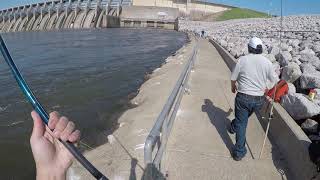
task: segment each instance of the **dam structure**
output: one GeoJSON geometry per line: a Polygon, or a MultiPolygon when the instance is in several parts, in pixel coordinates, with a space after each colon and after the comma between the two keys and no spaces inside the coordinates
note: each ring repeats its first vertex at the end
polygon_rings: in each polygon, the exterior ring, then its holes
{"type": "Polygon", "coordinates": [[[54,0],[48,1],[9,8],[4,10],[0,10],[0,32],[38,31],[43,31],[63,29],[101,28],[125,27],[134,28],[154,28],[173,29],[178,30],[178,17],[200,17],[228,10],[233,7],[224,5],[212,3],[202,0],[54,0]]]}
{"type": "Polygon", "coordinates": [[[74,28],[74,29],[85,28],[92,28],[115,27],[120,26],[119,16],[123,6],[131,6],[131,0],[58,0],[54,1],[51,1],[21,6],[3,10],[0,11],[0,32],[36,31],[51,30],[74,28]]]}

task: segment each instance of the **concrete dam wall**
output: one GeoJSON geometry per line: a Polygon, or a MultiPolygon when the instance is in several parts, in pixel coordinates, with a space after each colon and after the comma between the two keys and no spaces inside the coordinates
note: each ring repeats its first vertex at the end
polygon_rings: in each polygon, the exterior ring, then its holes
{"type": "Polygon", "coordinates": [[[36,31],[64,29],[72,28],[76,29],[83,28],[92,28],[115,27],[120,27],[120,21],[119,17],[123,6],[131,6],[131,0],[58,0],[54,1],[26,5],[12,8],[0,11],[0,32],[36,31]]]}

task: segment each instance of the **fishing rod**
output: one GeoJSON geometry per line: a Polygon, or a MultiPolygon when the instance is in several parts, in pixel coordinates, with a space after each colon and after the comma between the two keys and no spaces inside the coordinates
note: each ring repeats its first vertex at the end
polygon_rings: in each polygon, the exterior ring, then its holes
{"type": "MultiPolygon", "coordinates": [[[[49,115],[37,99],[22,76],[14,62],[9,52],[1,35],[0,36],[0,50],[6,62],[10,68],[15,79],[19,86],[21,90],[35,110],[40,116],[43,122],[47,125],[48,125],[49,119],[49,115]]],[[[87,171],[91,173],[97,180],[108,180],[108,178],[106,177],[89,162],[81,153],[72,143],[63,141],[60,138],[59,140],[69,151],[87,171]]]]}

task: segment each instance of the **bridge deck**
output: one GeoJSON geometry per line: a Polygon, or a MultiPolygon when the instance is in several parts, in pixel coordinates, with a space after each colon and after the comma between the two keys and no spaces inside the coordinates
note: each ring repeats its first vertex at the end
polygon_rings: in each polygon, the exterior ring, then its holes
{"type": "Polygon", "coordinates": [[[231,150],[235,141],[234,135],[228,134],[226,127],[234,117],[233,108],[234,110],[234,99],[235,95],[231,93],[229,79],[230,75],[230,71],[217,51],[209,42],[203,40],[199,42],[199,51],[194,70],[189,81],[191,93],[183,97],[179,111],[171,134],[169,140],[166,154],[164,158],[163,167],[168,174],[168,179],[172,180],[189,179],[211,179],[227,180],[236,179],[286,179],[286,168],[283,158],[275,145],[268,140],[262,159],[258,158],[260,149],[265,133],[256,116],[254,115],[250,118],[247,131],[247,145],[248,153],[242,161],[236,162],[231,158],[229,150],[231,150]]]}

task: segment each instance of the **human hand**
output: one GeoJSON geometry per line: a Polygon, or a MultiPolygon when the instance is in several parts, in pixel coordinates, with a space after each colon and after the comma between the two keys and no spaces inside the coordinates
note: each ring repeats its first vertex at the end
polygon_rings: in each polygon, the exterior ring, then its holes
{"type": "Polygon", "coordinates": [[[71,121],[70,121],[65,117],[60,117],[59,113],[55,112],[50,113],[49,123],[47,127],[44,125],[39,115],[34,110],[31,114],[33,119],[34,123],[32,134],[30,140],[31,147],[36,165],[37,173],[37,180],[62,180],[66,179],[66,173],[68,169],[72,164],[73,156],[64,146],[58,139],[60,139],[63,141],[68,141],[72,143],[76,143],[80,138],[80,131],[75,129],[75,124],[71,121]],[[54,129],[52,133],[50,129],[54,129]]]}
{"type": "Polygon", "coordinates": [[[236,93],[237,91],[236,81],[231,81],[231,89],[232,93],[236,93]]]}

